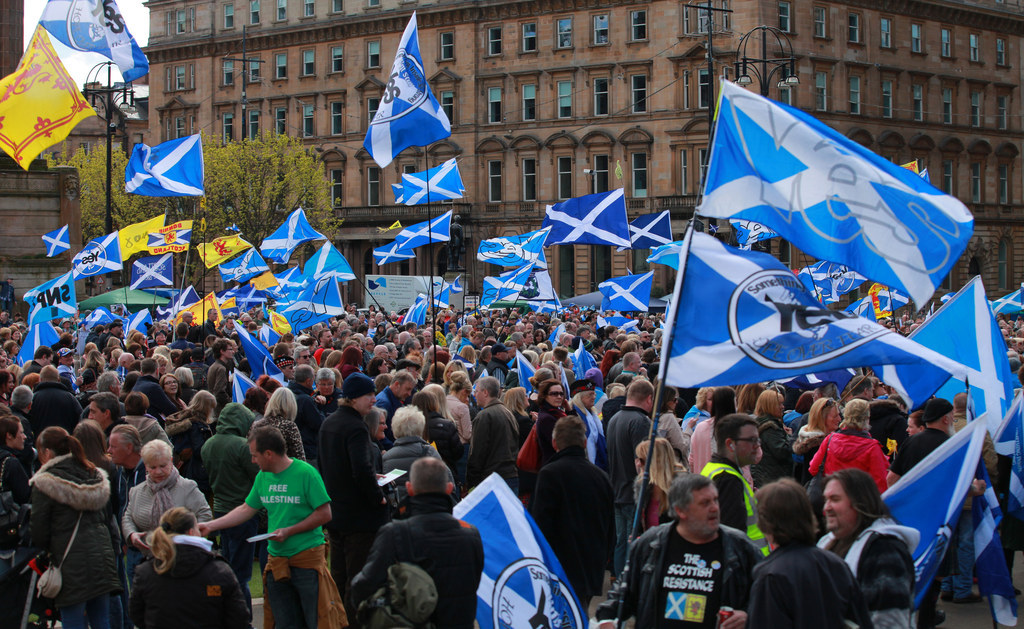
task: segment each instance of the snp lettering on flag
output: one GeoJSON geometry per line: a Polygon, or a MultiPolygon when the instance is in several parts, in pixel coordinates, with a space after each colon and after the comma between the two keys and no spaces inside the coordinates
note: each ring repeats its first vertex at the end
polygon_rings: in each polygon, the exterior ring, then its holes
{"type": "Polygon", "coordinates": [[[30,290],[24,294],[23,298],[29,305],[30,310],[28,324],[31,326],[60,317],[74,317],[77,310],[77,302],[73,275],[71,271],[42,284],[30,290]]]}
{"type": "Polygon", "coordinates": [[[643,274],[629,275],[619,278],[612,278],[599,284],[599,289],[603,296],[601,309],[605,311],[614,310],[627,312],[634,311],[648,312],[649,308],[653,278],[653,271],[643,274]]]}
{"type": "Polygon", "coordinates": [[[629,223],[631,247],[618,247],[619,252],[626,249],[650,249],[670,243],[672,239],[671,219],[669,210],[658,213],[641,215],[629,223]]]}
{"type": "Polygon", "coordinates": [[[47,257],[52,257],[70,249],[69,225],[66,225],[53,231],[47,233],[41,236],[47,251],[47,257]]]}
{"type": "Polygon", "coordinates": [[[551,227],[547,245],[572,244],[582,244],[613,245],[628,248],[632,245],[625,235],[629,233],[623,189],[619,188],[606,193],[593,194],[567,200],[546,208],[546,213],[542,227],[551,227]]]}
{"type": "Polygon", "coordinates": [[[73,50],[98,53],[116,64],[126,82],[134,81],[149,73],[149,62],[128,29],[126,21],[115,0],[49,0],[40,18],[40,25],[65,45],[73,50]]]}
{"type": "Polygon", "coordinates": [[[132,290],[160,286],[173,286],[173,254],[169,253],[160,256],[152,256],[136,259],[132,265],[132,274],[130,286],[132,290]]]}
{"type": "Polygon", "coordinates": [[[125,171],[125,188],[128,193],[154,197],[199,196],[204,195],[204,166],[201,137],[197,134],[168,141],[153,147],[140,143],[135,145],[125,171]]]}
{"type": "Polygon", "coordinates": [[[99,275],[123,269],[119,232],[116,231],[103,237],[92,240],[72,260],[74,279],[99,275]]]}

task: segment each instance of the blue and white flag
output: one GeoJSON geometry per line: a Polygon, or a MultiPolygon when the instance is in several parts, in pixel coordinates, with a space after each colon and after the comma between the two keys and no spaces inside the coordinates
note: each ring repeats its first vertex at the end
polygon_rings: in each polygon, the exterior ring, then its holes
{"type": "Polygon", "coordinates": [[[281,335],[274,331],[270,325],[264,323],[261,327],[258,333],[258,337],[261,342],[268,347],[276,344],[280,340],[281,335]]]}
{"type": "Polygon", "coordinates": [[[69,224],[47,233],[42,236],[46,252],[46,257],[52,257],[70,249],[69,224]]]}
{"type": "Polygon", "coordinates": [[[442,281],[442,290],[446,289],[450,289],[450,292],[453,294],[464,292],[464,289],[461,285],[460,280],[462,276],[461,274],[454,278],[454,279],[450,284],[446,281],[442,281]]]}
{"type": "Polygon", "coordinates": [[[437,308],[449,308],[451,304],[451,287],[444,287],[435,293],[433,304],[437,308]]]}
{"type": "Polygon", "coordinates": [[[559,325],[553,329],[549,336],[548,340],[552,347],[557,346],[560,339],[562,335],[566,333],[566,328],[564,323],[559,323],[559,325]]]}
{"type": "Polygon", "coordinates": [[[157,306],[156,311],[158,319],[168,319],[174,316],[181,310],[200,301],[198,294],[193,286],[189,285],[174,299],[165,306],[157,306]]]}
{"type": "MultiPolygon", "coordinates": [[[[516,370],[518,375],[519,385],[525,389],[527,396],[533,392],[533,387],[529,379],[535,375],[536,370],[525,355],[520,351],[517,350],[511,366],[516,370]]],[[[568,399],[569,391],[566,384],[565,395],[568,399]]]]}
{"type": "Polygon", "coordinates": [[[618,251],[629,249],[651,249],[668,244],[672,241],[671,217],[669,210],[658,213],[648,214],[639,216],[629,223],[631,247],[618,247],[618,251]]]}
{"type": "Polygon", "coordinates": [[[115,231],[110,234],[90,241],[72,260],[72,271],[75,279],[100,275],[114,271],[121,271],[123,267],[119,235],[119,231],[115,231]]]}
{"type": "Polygon", "coordinates": [[[246,311],[252,308],[261,306],[267,302],[267,295],[265,291],[258,289],[254,286],[247,284],[228,291],[227,297],[234,297],[237,305],[240,311],[246,311]]]}
{"type": "Polygon", "coordinates": [[[379,266],[390,263],[412,259],[416,257],[415,252],[410,250],[402,249],[401,244],[394,241],[386,245],[373,249],[374,262],[379,266]]]}
{"type": "Polygon", "coordinates": [[[130,316],[126,324],[126,332],[135,331],[139,331],[144,334],[148,334],[148,326],[153,325],[153,318],[151,313],[148,309],[144,309],[130,316]]]}
{"type": "Polygon", "coordinates": [[[145,55],[127,28],[126,21],[115,0],[49,0],[40,18],[40,24],[54,37],[73,50],[97,53],[114,62],[120,70],[125,82],[135,81],[149,73],[149,64],[145,55]]]}
{"type": "Polygon", "coordinates": [[[570,356],[572,361],[574,374],[576,379],[582,379],[586,377],[586,372],[593,368],[597,368],[598,366],[592,355],[584,348],[584,344],[581,342],[576,350],[570,356]]]}
{"type": "Polygon", "coordinates": [[[624,316],[599,316],[597,319],[597,328],[612,326],[624,331],[639,330],[639,325],[637,321],[624,316]]]}
{"type": "Polygon", "coordinates": [[[867,319],[871,321],[877,321],[874,310],[873,302],[871,296],[869,295],[849,304],[844,311],[867,319]]]}
{"type": "Polygon", "coordinates": [[[977,470],[986,427],[980,422],[971,422],[913,467],[883,494],[883,500],[889,508],[893,518],[903,525],[918,530],[921,539],[911,554],[914,560],[916,580],[915,608],[920,605],[948,548],[952,534],[962,510],[964,501],[977,470]]]}
{"type": "Polygon", "coordinates": [[[145,288],[173,286],[173,253],[167,253],[163,255],[145,257],[136,259],[132,264],[130,288],[134,290],[145,288]]]}
{"type": "Polygon", "coordinates": [[[765,253],[738,251],[705,234],[692,232],[691,248],[683,269],[682,294],[673,294],[673,304],[701,304],[701,307],[673,308],[675,315],[668,337],[672,339],[667,355],[666,385],[682,387],[695,387],[770,381],[797,375],[849,367],[900,364],[933,364],[951,374],[963,375],[966,368],[879,325],[846,313],[825,309],[803,286],[794,274],[773,257],[765,253]]]}
{"type": "Polygon", "coordinates": [[[306,242],[317,240],[327,240],[326,236],[314,230],[308,221],[303,208],[298,208],[290,214],[287,220],[274,232],[263,240],[260,246],[260,252],[268,259],[280,264],[286,264],[295,248],[306,242]]]}
{"type": "Polygon", "coordinates": [[[634,312],[632,311],[648,312],[653,284],[653,271],[643,274],[629,275],[617,278],[612,278],[600,283],[598,287],[603,297],[601,307],[602,311],[634,312]]]}
{"type": "Polygon", "coordinates": [[[679,269],[679,258],[683,250],[683,241],[673,241],[673,242],[657,247],[653,250],[646,260],[647,263],[654,263],[666,265],[674,269],[679,269]]]}
{"type": "Polygon", "coordinates": [[[26,292],[22,298],[29,304],[29,314],[27,324],[32,326],[58,318],[65,317],[74,317],[77,312],[77,301],[73,273],[69,271],[26,292]]]}
{"type": "Polygon", "coordinates": [[[1024,521],[1024,391],[1018,393],[1006,415],[994,440],[994,445],[997,453],[1011,458],[1012,461],[1007,498],[1007,514],[1024,521]]]}
{"type": "Polygon", "coordinates": [[[909,408],[917,408],[933,395],[950,400],[958,393],[968,390],[968,381],[976,419],[986,424],[990,433],[995,436],[1014,398],[1014,388],[1019,382],[1008,361],[1006,344],[989,306],[980,276],[976,276],[924,323],[910,335],[909,339],[963,366],[965,373],[951,378],[940,368],[934,368],[926,364],[897,366],[892,369],[892,373],[880,373],[882,381],[903,391],[908,395],[909,408]]]}
{"type": "Polygon", "coordinates": [[[327,241],[306,263],[303,269],[303,274],[308,281],[317,280],[324,277],[332,277],[340,281],[348,281],[356,279],[354,272],[346,259],[331,242],[327,241]]]}
{"type": "Polygon", "coordinates": [[[855,289],[867,279],[847,266],[827,261],[820,261],[800,269],[798,276],[805,287],[825,304],[837,303],[841,296],[855,289]]]}
{"type": "Polygon", "coordinates": [[[217,266],[224,283],[233,282],[243,283],[270,270],[269,266],[260,254],[253,248],[249,248],[241,255],[217,266]]]}
{"type": "Polygon", "coordinates": [[[797,376],[789,378],[777,379],[775,382],[779,383],[791,388],[797,388],[803,390],[813,390],[829,384],[835,384],[838,391],[844,391],[846,387],[855,375],[857,375],[854,369],[847,368],[835,370],[819,372],[797,376]]]}
{"type": "Polygon", "coordinates": [[[450,241],[451,220],[454,210],[450,210],[431,220],[419,223],[403,229],[396,237],[394,242],[403,250],[409,251],[419,246],[450,241]]]}
{"type": "Polygon", "coordinates": [[[1018,608],[1013,584],[1010,576],[997,527],[1002,519],[1002,514],[994,488],[983,463],[979,463],[979,473],[983,475],[986,485],[985,494],[973,498],[971,513],[973,521],[975,564],[975,574],[977,578],[979,593],[989,599],[990,609],[993,619],[1001,625],[1016,626],[1018,608]]]}
{"type": "Polygon", "coordinates": [[[121,318],[115,315],[104,307],[100,306],[93,310],[82,322],[82,327],[88,329],[98,325],[106,325],[116,321],[121,321],[121,318]]]}
{"type": "Polygon", "coordinates": [[[550,226],[542,229],[517,236],[492,238],[481,241],[478,247],[477,258],[478,260],[506,267],[518,267],[531,262],[539,269],[548,269],[543,249],[550,232],[550,226]]]}
{"type": "Polygon", "coordinates": [[[490,475],[454,508],[453,516],[477,527],[484,545],[484,569],[477,592],[476,619],[480,629],[497,629],[501,627],[546,627],[568,629],[584,629],[587,625],[586,611],[579,602],[558,559],[522,503],[498,474],[490,475]]]}
{"type": "Polygon", "coordinates": [[[257,380],[260,376],[265,374],[284,384],[283,372],[276,365],[269,351],[260,343],[252,338],[248,332],[241,325],[237,325],[233,328],[238,335],[239,343],[248,361],[252,380],[257,380]]]}
{"type": "Polygon", "coordinates": [[[735,233],[738,248],[742,250],[750,250],[754,243],[773,238],[778,237],[778,234],[762,224],[747,220],[730,220],[730,223],[735,233]]]}
{"type": "Polygon", "coordinates": [[[402,177],[403,187],[402,202],[406,205],[415,205],[440,202],[446,200],[463,198],[465,188],[456,161],[455,157],[438,166],[419,173],[404,173],[402,177]]]}
{"type": "Polygon", "coordinates": [[[60,340],[60,334],[49,321],[42,321],[44,322],[33,325],[25,335],[20,351],[15,358],[15,362],[21,367],[33,360],[35,352],[38,348],[44,346],[51,347],[57,344],[60,340]]]}
{"type": "Polygon", "coordinates": [[[420,293],[414,302],[409,308],[402,319],[402,323],[413,323],[418,326],[425,325],[426,315],[428,308],[429,300],[425,294],[420,293]]]}
{"type": "Polygon", "coordinates": [[[973,217],[965,205],[953,196],[944,194],[918,175],[875,154],[806,113],[768,99],[724,80],[703,198],[697,210],[703,217],[748,219],[766,225],[806,253],[820,259],[841,261],[869,278],[908,293],[917,304],[925,304],[963,252],[973,232],[973,217]]]}
{"type": "Polygon", "coordinates": [[[232,401],[241,404],[244,402],[245,396],[248,390],[256,386],[254,381],[239,370],[235,369],[232,375],[232,401]]]}
{"type": "Polygon", "coordinates": [[[291,267],[280,273],[275,274],[274,277],[278,282],[278,286],[268,289],[269,291],[281,294],[300,289],[305,285],[305,279],[299,266],[291,267]]]}
{"type": "Polygon", "coordinates": [[[391,184],[392,189],[395,199],[395,204],[399,205],[403,204],[404,200],[404,188],[402,184],[391,184]]]}
{"type": "Polygon", "coordinates": [[[992,302],[993,311],[997,314],[1014,314],[1024,310],[1024,283],[1021,288],[992,302]]]}
{"type": "Polygon", "coordinates": [[[151,147],[143,143],[135,144],[125,171],[125,188],[128,193],[154,197],[201,196],[205,194],[204,183],[205,174],[201,136],[198,134],[176,139],[151,147]]]}
{"type": "Polygon", "coordinates": [[[343,305],[337,280],[332,277],[325,277],[311,283],[307,288],[303,289],[289,305],[278,311],[288,319],[294,333],[298,333],[320,322],[345,314],[345,310],[343,305]]]}
{"type": "Polygon", "coordinates": [[[530,300],[526,303],[534,312],[541,313],[555,313],[563,309],[563,308],[560,302],[557,298],[553,300],[530,300]]]}
{"type": "Polygon", "coordinates": [[[480,307],[488,307],[495,302],[506,299],[517,299],[524,288],[533,269],[533,265],[529,263],[519,268],[503,273],[496,277],[485,277],[480,303],[480,307]]]}
{"type": "Polygon", "coordinates": [[[425,146],[451,136],[451,127],[448,118],[431,91],[424,68],[419,48],[416,13],[414,11],[402,36],[390,75],[390,81],[365,137],[364,146],[379,166],[384,169],[397,155],[410,146],[425,146]]]}
{"type": "Polygon", "coordinates": [[[542,227],[550,227],[551,231],[548,237],[547,245],[589,244],[602,245],[612,245],[627,248],[631,246],[623,189],[619,188],[605,193],[592,194],[570,199],[554,205],[547,206],[542,227]]]}

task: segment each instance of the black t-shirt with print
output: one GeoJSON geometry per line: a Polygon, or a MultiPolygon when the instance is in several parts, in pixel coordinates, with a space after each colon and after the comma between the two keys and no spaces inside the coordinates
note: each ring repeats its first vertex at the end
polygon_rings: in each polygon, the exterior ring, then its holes
{"type": "Polygon", "coordinates": [[[663,571],[660,577],[657,620],[656,624],[659,629],[680,628],[692,629],[701,628],[714,629],[720,604],[723,572],[723,546],[721,536],[706,544],[694,544],[686,540],[673,528],[669,536],[663,571]]]}

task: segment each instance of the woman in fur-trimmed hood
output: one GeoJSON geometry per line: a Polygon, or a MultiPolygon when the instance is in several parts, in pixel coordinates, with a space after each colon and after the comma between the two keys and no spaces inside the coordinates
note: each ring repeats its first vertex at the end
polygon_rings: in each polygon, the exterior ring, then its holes
{"type": "Polygon", "coordinates": [[[54,601],[60,610],[63,626],[69,629],[86,626],[86,618],[91,626],[107,626],[109,593],[120,592],[114,549],[118,534],[112,528],[110,487],[106,473],[92,464],[86,457],[81,444],[61,427],[49,427],[38,436],[36,444],[42,466],[30,481],[32,488],[31,536],[33,545],[47,550],[51,561],[61,565],[63,586],[54,601]],[[78,529],[72,540],[77,523],[78,529]]]}

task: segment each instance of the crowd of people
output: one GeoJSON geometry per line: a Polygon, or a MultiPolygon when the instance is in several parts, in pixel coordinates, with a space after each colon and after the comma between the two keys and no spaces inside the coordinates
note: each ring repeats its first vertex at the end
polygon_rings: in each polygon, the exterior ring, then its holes
{"type": "MultiPolygon", "coordinates": [[[[880,495],[966,423],[967,395],[931,400],[912,414],[897,394],[869,373],[808,390],[767,383],[676,390],[657,386],[663,325],[660,314],[640,317],[627,329],[597,326],[597,313],[438,312],[436,327],[403,323],[398,315],[352,308],[348,314],[280,338],[268,351],[281,375],[260,374],[241,400],[234,399],[235,374],[256,375],[238,341],[237,326],[256,336],[263,322],[259,310],[226,319],[159,321],[147,330],[126,332],[122,320],[85,327],[80,319],[61,320],[59,342],[38,348],[24,366],[11,361],[26,340],[26,325],[0,312],[0,492],[9,492],[25,523],[0,537],[0,559],[8,569],[0,585],[0,626],[20,624],[28,595],[26,574],[12,569],[18,548],[31,548],[65,575],[58,593],[47,600],[65,627],[250,627],[254,565],[261,571],[265,627],[368,627],[381,608],[393,565],[415,563],[432,577],[438,596],[429,620],[439,627],[473,627],[484,560],[480,531],[452,516],[453,506],[494,473],[522,500],[558,558],[576,598],[605,628],[632,617],[638,627],[929,627],[942,624],[939,597],[958,605],[976,602],[969,498],[945,563],[915,617],[913,553],[919,533],[892,520],[880,495]],[[591,354],[592,368],[573,368],[581,351],[591,354]],[[521,374],[515,358],[530,362],[532,375],[521,374]]],[[[1002,524],[1007,563],[1024,547],[1024,529],[1010,517],[1002,524]]],[[[983,459],[997,490],[1009,481],[1005,466],[987,440],[983,459]]],[[[969,494],[984,493],[985,481],[975,480],[969,494]]],[[[1002,322],[1011,347],[1015,328],[1002,322]]]]}

